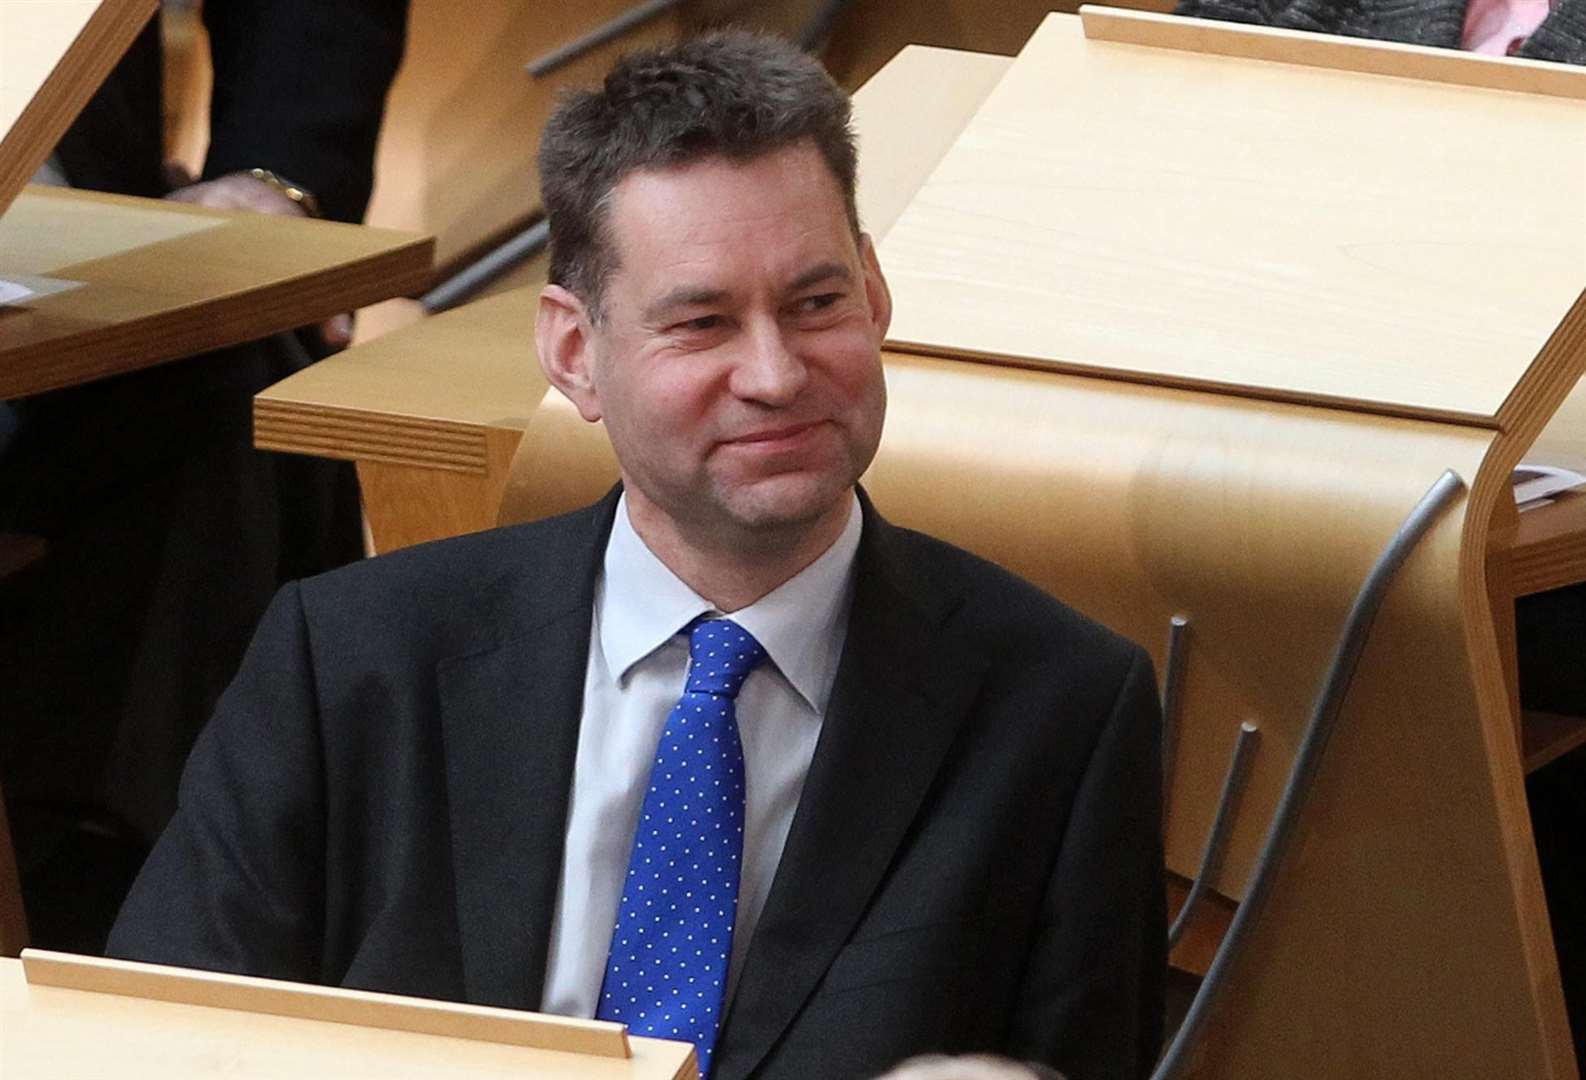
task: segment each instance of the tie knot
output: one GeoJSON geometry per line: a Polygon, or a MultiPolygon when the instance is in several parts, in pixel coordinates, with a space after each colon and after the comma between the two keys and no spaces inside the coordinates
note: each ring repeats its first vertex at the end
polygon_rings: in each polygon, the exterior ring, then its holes
{"type": "Polygon", "coordinates": [[[753,636],[728,618],[697,620],[690,629],[690,664],[686,688],[688,693],[706,693],[734,698],[746,677],[766,655],[765,650],[753,636]]]}

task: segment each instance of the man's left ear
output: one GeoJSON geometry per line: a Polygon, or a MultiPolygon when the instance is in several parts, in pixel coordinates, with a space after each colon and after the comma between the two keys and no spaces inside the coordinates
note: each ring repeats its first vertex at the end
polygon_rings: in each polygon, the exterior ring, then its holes
{"type": "Polygon", "coordinates": [[[884,339],[890,324],[892,312],[892,298],[878,259],[873,239],[867,232],[860,236],[860,252],[864,274],[867,298],[871,309],[872,319],[878,330],[878,338],[884,339]]]}

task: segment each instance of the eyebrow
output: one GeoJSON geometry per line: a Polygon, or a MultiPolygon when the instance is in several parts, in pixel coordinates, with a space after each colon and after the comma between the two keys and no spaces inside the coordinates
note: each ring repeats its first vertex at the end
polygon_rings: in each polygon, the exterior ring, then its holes
{"type": "MultiPolygon", "coordinates": [[[[675,309],[712,305],[729,298],[728,290],[685,285],[673,289],[645,308],[642,317],[645,322],[660,322],[675,309]]],[[[852,280],[853,274],[849,267],[839,262],[829,261],[817,265],[803,272],[788,285],[788,292],[797,292],[823,282],[834,280],[846,283],[852,280]]]]}
{"type": "Polygon", "coordinates": [[[839,262],[832,261],[819,264],[801,274],[789,285],[789,291],[795,292],[829,280],[836,280],[846,283],[852,280],[852,273],[849,267],[839,262]]]}
{"type": "Polygon", "coordinates": [[[718,303],[727,298],[728,294],[726,290],[689,286],[682,286],[673,289],[645,308],[641,319],[646,322],[657,322],[674,310],[680,308],[708,305],[718,303]]]}

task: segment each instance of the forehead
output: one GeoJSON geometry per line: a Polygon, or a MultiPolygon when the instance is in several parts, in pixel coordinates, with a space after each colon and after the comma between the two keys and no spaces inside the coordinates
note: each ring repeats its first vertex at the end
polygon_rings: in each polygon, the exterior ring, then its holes
{"type": "Polygon", "coordinates": [[[687,271],[731,277],[755,270],[797,273],[808,260],[855,258],[855,249],[841,189],[813,142],[802,142],[742,162],[717,156],[674,167],[634,171],[613,187],[607,220],[610,238],[617,255],[617,275],[642,288],[651,277],[687,271]]]}

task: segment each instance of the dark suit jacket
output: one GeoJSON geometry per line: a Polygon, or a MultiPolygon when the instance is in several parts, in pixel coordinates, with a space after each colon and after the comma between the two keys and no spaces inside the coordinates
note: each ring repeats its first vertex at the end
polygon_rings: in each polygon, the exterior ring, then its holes
{"type": "MultiPolygon", "coordinates": [[[[716,1077],[870,1075],[914,1052],[992,1050],[1054,1064],[1075,1080],[1148,1075],[1161,1037],[1164,954],[1158,714],[1150,663],[1142,651],[991,564],[882,520],[867,504],[849,630],[827,717],[781,862],[716,1049],[716,1077]]],[[[146,865],[111,937],[111,955],[513,1007],[535,1008],[541,997],[578,730],[596,575],[615,497],[574,515],[403,551],[286,588],[270,609],[239,675],[188,763],[177,816],[146,865]]]]}

